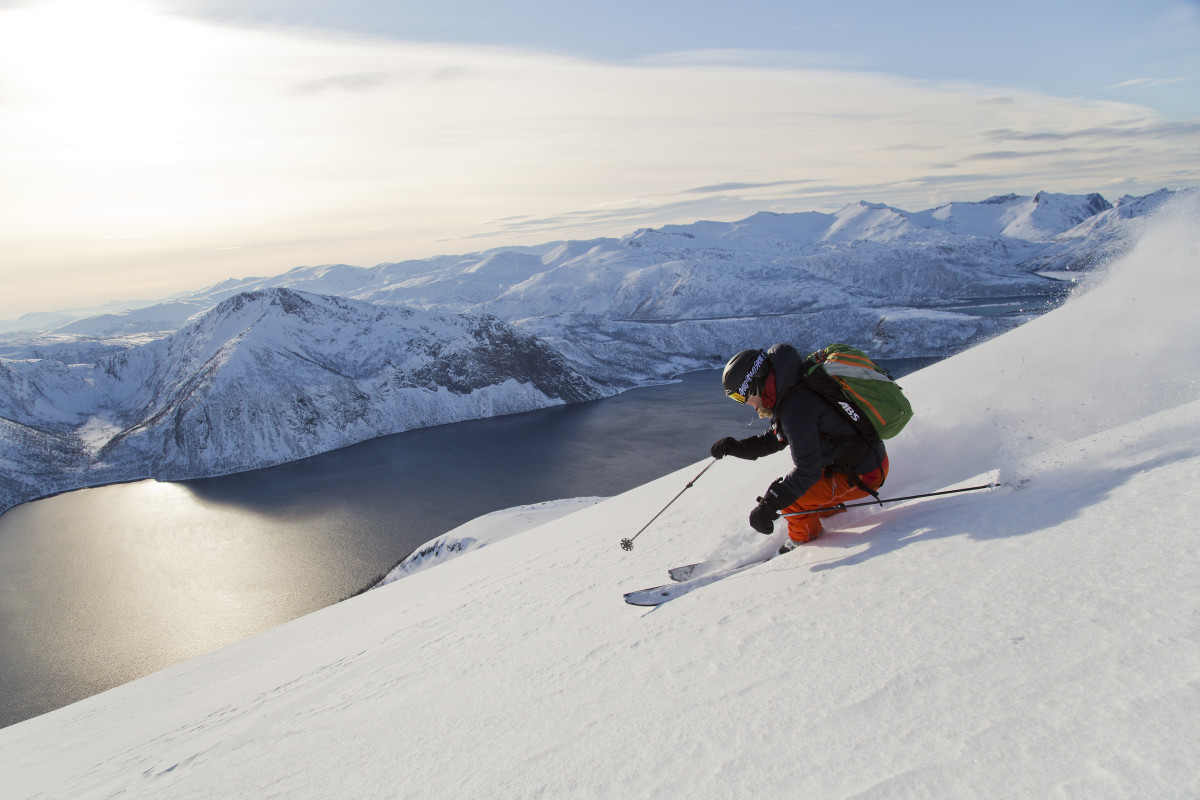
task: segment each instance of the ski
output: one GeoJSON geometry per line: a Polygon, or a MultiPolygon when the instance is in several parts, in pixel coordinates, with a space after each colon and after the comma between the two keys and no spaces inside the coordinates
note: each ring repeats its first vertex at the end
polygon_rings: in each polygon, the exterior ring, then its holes
{"type": "Polygon", "coordinates": [[[766,555],[753,556],[748,559],[739,560],[728,558],[721,558],[674,567],[668,570],[668,574],[672,581],[683,582],[728,570],[737,567],[756,564],[769,560],[779,554],[776,549],[770,549],[766,555]]]}
{"type": "Polygon", "coordinates": [[[624,595],[625,602],[638,606],[657,606],[702,587],[739,573],[763,562],[759,561],[720,571],[704,576],[682,581],[630,592],[624,595]]]}
{"type": "Polygon", "coordinates": [[[744,571],[771,560],[779,554],[772,549],[766,556],[735,562],[720,559],[682,566],[668,570],[674,582],[627,593],[623,596],[628,604],[642,606],[656,606],[697,589],[744,571]]]}
{"type": "Polygon", "coordinates": [[[729,560],[722,558],[674,567],[668,570],[668,575],[672,581],[681,582],[711,574],[728,567],[729,560]]]}

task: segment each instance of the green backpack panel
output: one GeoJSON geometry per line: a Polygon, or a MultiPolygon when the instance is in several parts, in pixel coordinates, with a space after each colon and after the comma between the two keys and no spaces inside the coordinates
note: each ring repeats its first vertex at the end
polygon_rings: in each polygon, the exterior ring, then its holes
{"type": "Polygon", "coordinates": [[[844,344],[833,344],[808,356],[805,361],[804,380],[809,387],[821,394],[837,406],[866,438],[890,439],[900,432],[914,413],[908,400],[888,372],[859,350],[844,344]]]}

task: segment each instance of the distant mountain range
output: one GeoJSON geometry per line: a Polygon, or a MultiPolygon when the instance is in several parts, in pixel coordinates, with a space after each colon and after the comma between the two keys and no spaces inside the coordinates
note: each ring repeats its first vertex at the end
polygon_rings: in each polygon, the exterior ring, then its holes
{"type": "Polygon", "coordinates": [[[1066,297],[1072,277],[1125,250],[1136,239],[1147,216],[1175,193],[1164,191],[1111,204],[1099,195],[1008,195],[912,213],[880,204],[856,203],[834,213],[758,214],[737,222],[703,222],[639,230],[623,238],[563,242],[361,267],[338,265],[298,268],[274,277],[233,280],[145,307],[87,316],[69,313],[32,315],[0,327],[0,510],[37,496],[87,485],[148,477],[179,479],[228,473],[275,464],[402,430],[595,398],[719,364],[734,350],[786,340],[805,348],[845,340],[885,357],[946,355],[1019,324],[1066,297]]]}

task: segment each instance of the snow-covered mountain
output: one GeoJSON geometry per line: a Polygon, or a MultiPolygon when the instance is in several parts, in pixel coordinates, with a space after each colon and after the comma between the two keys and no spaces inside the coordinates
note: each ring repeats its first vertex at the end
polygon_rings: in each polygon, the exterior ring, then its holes
{"type": "Polygon", "coordinates": [[[1054,237],[1049,243],[1045,251],[1027,261],[1025,266],[1042,271],[1084,271],[1105,263],[1127,252],[1138,239],[1154,212],[1180,194],[1185,195],[1195,193],[1195,189],[1177,193],[1165,189],[1143,197],[1124,196],[1111,208],[1086,219],[1074,227],[1054,237]]]}
{"type": "Polygon", "coordinates": [[[441,313],[272,289],[233,296],[173,335],[84,364],[67,365],[57,361],[0,361],[0,465],[0,509],[44,493],[91,484],[148,477],[175,479],[228,473],[275,464],[407,429],[510,413],[599,397],[607,391],[569,365],[556,351],[495,318],[441,313]]]}
{"type": "Polygon", "coordinates": [[[830,532],[809,546],[647,612],[621,603],[622,592],[666,581],[665,567],[718,555],[737,557],[779,546],[746,526],[753,498],[789,466],[786,452],[754,462],[721,460],[625,553],[617,543],[649,520],[697,474],[700,464],[559,518],[557,506],[537,525],[519,508],[511,531],[492,520],[459,533],[491,543],[284,626],[51,713],[0,730],[0,766],[6,797],[83,799],[120,796],[164,798],[486,797],[1021,798],[1191,798],[1200,795],[1200,551],[1194,540],[1200,461],[1200,284],[1195,279],[1200,207],[1169,208],[1098,286],[1024,326],[903,379],[918,416],[889,445],[893,467],[885,498],[1003,479],[1004,489],[861,509],[826,521],[830,532]]]}
{"type": "Polygon", "coordinates": [[[78,320],[57,329],[54,338],[35,336],[0,343],[0,358],[87,358],[99,348],[137,344],[132,334],[161,335],[185,317],[243,292],[279,287],[391,305],[496,316],[551,344],[582,371],[601,382],[627,387],[712,365],[717,356],[750,342],[791,337],[848,340],[886,356],[946,354],[1023,322],[1021,315],[989,316],[961,312],[989,298],[1002,298],[1011,311],[1037,310],[1060,299],[1066,289],[1041,275],[1086,269],[1118,253],[1135,238],[1145,214],[1173,192],[1164,191],[1146,198],[1124,198],[1114,207],[1099,195],[1005,195],[978,202],[957,202],[914,214],[882,204],[855,203],[835,213],[758,214],[736,222],[703,222],[640,230],[623,238],[565,242],[385,264],[369,268],[335,265],[297,268],[281,275],[228,281],[150,307],[78,320]]]}
{"type": "Polygon", "coordinates": [[[67,488],[135,477],[193,477],[273,464],[399,430],[593,397],[723,363],[728,354],[753,344],[850,342],[881,357],[944,356],[1020,324],[1062,299],[1071,285],[1040,274],[1089,268],[1130,246],[1148,213],[1176,193],[1164,192],[1111,205],[1098,195],[1010,195],[912,213],[880,204],[856,203],[835,213],[757,214],[737,222],[703,222],[640,230],[626,237],[495,250],[359,268],[342,265],[298,268],[279,276],[229,281],[148,307],[72,321],[49,333],[7,338],[0,351],[0,506],[67,488]]]}
{"type": "Polygon", "coordinates": [[[972,203],[953,203],[915,214],[880,204],[856,203],[834,213],[758,214],[734,223],[704,222],[640,230],[626,237],[496,249],[480,253],[383,264],[370,268],[336,265],[300,267],[278,276],[231,280],[154,306],[75,321],[57,330],[96,336],[169,330],[182,319],[241,292],[280,287],[370,301],[460,312],[489,313],[515,323],[570,313],[620,321],[670,322],[742,315],[787,314],[819,307],[866,305],[882,307],[912,303],[927,306],[1008,292],[1040,294],[1048,289],[1026,265],[1049,247],[1061,254],[1062,269],[1091,265],[1084,252],[1078,265],[1070,264],[1070,247],[1100,232],[1130,228],[1129,222],[1152,208],[1165,191],[1145,199],[1124,198],[1115,209],[1099,195],[1078,196],[1043,193],[1030,197],[1009,195],[972,203]]]}
{"type": "Polygon", "coordinates": [[[834,213],[760,213],[735,223],[705,222],[641,230],[622,238],[560,243],[358,268],[342,265],[298,268],[279,276],[225,282],[179,299],[187,303],[211,303],[237,292],[276,285],[384,303],[401,303],[448,310],[490,313],[513,322],[571,312],[629,321],[670,322],[687,319],[787,313],[839,304],[887,306],[915,302],[924,305],[990,295],[998,291],[1043,290],[1047,287],[1021,264],[1079,225],[1114,208],[1099,195],[1070,196],[1042,192],[1032,197],[1003,196],[976,203],[955,203],[915,214],[884,205],[859,202],[834,213]]]}

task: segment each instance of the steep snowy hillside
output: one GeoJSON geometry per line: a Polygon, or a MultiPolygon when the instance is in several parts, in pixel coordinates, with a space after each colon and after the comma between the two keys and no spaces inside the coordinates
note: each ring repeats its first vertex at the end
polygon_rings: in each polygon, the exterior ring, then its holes
{"type": "Polygon", "coordinates": [[[517,412],[599,397],[606,391],[576,371],[553,349],[497,320],[381,306],[279,289],[236,295],[172,336],[101,359],[97,364],[68,366],[54,360],[0,362],[0,417],[6,426],[0,445],[0,509],[48,491],[147,477],[174,479],[227,473],[275,464],[411,428],[517,412]]]}
{"type": "MultiPolygon", "coordinates": [[[[755,495],[787,467],[785,454],[753,462],[721,460],[626,553],[618,540],[646,522],[696,474],[697,465],[209,655],[0,731],[0,771],[10,798],[417,797],[1123,798],[1186,798],[1200,795],[1200,584],[1200,550],[1192,539],[1200,471],[1200,321],[1194,267],[1200,251],[1200,206],[1171,209],[1101,285],[1032,323],[904,380],[919,415],[893,444],[889,496],[998,476],[1010,485],[991,492],[896,504],[830,519],[831,532],[813,544],[648,612],[622,604],[621,592],[665,580],[665,568],[698,557],[773,548],[778,541],[748,531],[746,516],[755,495]]],[[[730,403],[731,429],[747,411],[730,403]]]]}

